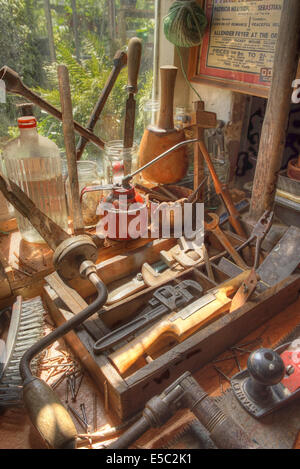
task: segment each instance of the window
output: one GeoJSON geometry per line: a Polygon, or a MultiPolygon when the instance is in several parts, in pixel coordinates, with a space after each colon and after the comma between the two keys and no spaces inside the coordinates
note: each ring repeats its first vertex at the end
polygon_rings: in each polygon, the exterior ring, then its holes
{"type": "MultiPolygon", "coordinates": [[[[151,98],[153,75],[155,0],[0,0],[0,67],[7,65],[20,74],[24,83],[54,105],[60,108],[60,101],[57,82],[57,63],[65,63],[68,67],[70,75],[74,119],[85,125],[111,71],[115,52],[125,47],[132,36],[139,36],[143,42],[143,53],[139,81],[139,92],[137,96],[137,105],[136,138],[139,139],[143,131],[143,103],[151,98]]],[[[121,73],[94,131],[106,141],[123,137],[123,121],[125,110],[127,75],[125,68],[121,73]]],[[[25,102],[24,98],[14,95],[7,95],[6,104],[0,104],[0,149],[12,137],[18,134],[17,123],[18,112],[16,105],[25,102]]],[[[61,123],[35,106],[34,113],[38,120],[39,132],[54,140],[63,152],[64,147],[61,123]]],[[[90,143],[86,148],[83,158],[99,158],[100,151],[90,143]]]]}

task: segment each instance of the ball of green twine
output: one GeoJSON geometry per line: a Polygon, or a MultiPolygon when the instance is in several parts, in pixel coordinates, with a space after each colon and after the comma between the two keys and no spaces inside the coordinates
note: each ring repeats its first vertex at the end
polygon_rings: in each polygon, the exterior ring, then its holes
{"type": "Polygon", "coordinates": [[[166,37],[170,42],[179,47],[193,47],[201,44],[202,40],[207,24],[206,16],[204,11],[195,0],[176,0],[170,8],[168,13],[164,20],[164,33],[166,37]]]}

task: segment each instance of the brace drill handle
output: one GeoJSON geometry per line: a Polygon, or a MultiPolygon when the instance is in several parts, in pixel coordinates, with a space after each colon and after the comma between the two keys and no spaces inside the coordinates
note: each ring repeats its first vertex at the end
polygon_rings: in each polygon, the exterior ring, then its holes
{"type": "Polygon", "coordinates": [[[141,418],[120,437],[114,442],[107,447],[107,449],[125,449],[129,447],[150,428],[158,428],[165,424],[180,407],[184,407],[190,409],[201,423],[210,433],[210,437],[219,449],[258,449],[258,445],[252,441],[249,437],[235,422],[231,417],[225,415],[222,411],[206,393],[188,371],[177,380],[166,389],[161,395],[153,397],[146,405],[141,418]]]}

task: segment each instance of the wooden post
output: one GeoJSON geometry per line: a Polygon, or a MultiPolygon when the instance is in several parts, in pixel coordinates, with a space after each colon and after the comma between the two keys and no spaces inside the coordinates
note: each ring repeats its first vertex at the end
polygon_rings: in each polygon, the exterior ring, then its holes
{"type": "Polygon", "coordinates": [[[275,59],[273,69],[273,76],[268,103],[263,125],[261,137],[253,190],[249,217],[250,221],[255,221],[262,215],[265,210],[272,209],[274,202],[278,173],[280,169],[285,142],[288,119],[291,102],[292,84],[296,74],[299,52],[300,12],[300,4],[299,0],[285,0],[283,6],[280,26],[275,55],[275,59]]]}
{"type": "Polygon", "coordinates": [[[51,62],[55,62],[56,60],[55,46],[54,41],[53,30],[51,12],[50,4],[50,0],[44,0],[44,7],[46,19],[48,36],[49,44],[50,56],[51,62]]]}
{"type": "Polygon", "coordinates": [[[62,115],[64,139],[67,159],[69,184],[72,203],[72,213],[74,232],[76,235],[84,232],[84,226],[80,201],[78,176],[76,152],[75,137],[73,117],[71,96],[68,70],[65,65],[58,65],[58,74],[59,88],[62,111],[62,115]]]}

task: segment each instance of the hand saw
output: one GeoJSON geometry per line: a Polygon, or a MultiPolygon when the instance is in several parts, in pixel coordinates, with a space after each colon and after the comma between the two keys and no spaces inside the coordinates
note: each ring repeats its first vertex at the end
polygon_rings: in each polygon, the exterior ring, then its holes
{"type": "Polygon", "coordinates": [[[167,315],[157,323],[135,339],[110,355],[109,358],[121,374],[125,373],[148,349],[159,341],[162,336],[170,336],[181,342],[201,328],[216,319],[229,310],[231,303],[230,295],[234,293],[245,279],[249,276],[249,271],[245,271],[235,278],[212,290],[206,295],[179,311],[167,315]]]}

